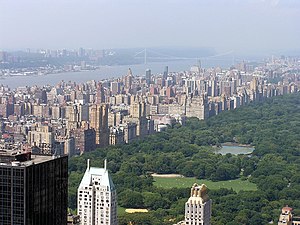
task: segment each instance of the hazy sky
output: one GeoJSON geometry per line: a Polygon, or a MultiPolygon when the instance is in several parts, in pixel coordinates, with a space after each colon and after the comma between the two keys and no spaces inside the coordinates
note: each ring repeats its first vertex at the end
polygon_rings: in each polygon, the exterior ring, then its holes
{"type": "Polygon", "coordinates": [[[214,47],[218,50],[253,51],[267,51],[300,49],[300,0],[0,0],[0,49],[48,48],[52,49],[61,48],[111,48],[175,46],[184,47],[214,47]]]}

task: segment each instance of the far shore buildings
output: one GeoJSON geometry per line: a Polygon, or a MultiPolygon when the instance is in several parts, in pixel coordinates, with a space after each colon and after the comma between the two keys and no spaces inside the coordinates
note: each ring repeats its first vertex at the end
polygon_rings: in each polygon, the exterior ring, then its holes
{"type": "Polygon", "coordinates": [[[195,183],[192,187],[191,190],[191,195],[185,205],[185,220],[178,223],[177,225],[210,225],[211,215],[212,202],[207,193],[207,188],[205,184],[199,185],[195,183]]]}
{"type": "Polygon", "coordinates": [[[117,225],[117,198],[116,191],[115,187],[106,167],[106,159],[104,164],[104,168],[90,167],[90,161],[88,160],[87,164],[87,168],[85,173],[82,179],[78,189],[78,204],[77,206],[78,210],[78,214],[80,217],[81,225],[117,225]]]}

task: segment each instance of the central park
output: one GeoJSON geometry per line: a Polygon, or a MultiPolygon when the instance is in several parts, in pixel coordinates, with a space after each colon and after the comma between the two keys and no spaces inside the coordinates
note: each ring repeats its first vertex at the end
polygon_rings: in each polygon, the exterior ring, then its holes
{"type": "Polygon", "coordinates": [[[118,194],[118,219],[120,225],[127,224],[131,221],[135,224],[171,225],[184,218],[184,204],[189,196],[190,188],[193,183],[205,183],[209,189],[209,195],[213,202],[212,215],[212,224],[216,225],[251,224],[255,225],[260,224],[276,223],[282,206],[289,205],[295,208],[295,214],[300,215],[300,158],[300,93],[272,98],[230,111],[225,112],[202,122],[195,118],[189,118],[185,127],[177,124],[163,132],[155,134],[134,142],[130,144],[99,149],[70,159],[69,164],[69,210],[76,212],[76,195],[78,186],[86,167],[86,162],[88,158],[92,159],[92,166],[101,167],[105,158],[118,194]],[[221,146],[225,143],[230,143],[235,146],[253,146],[252,151],[241,154],[216,152],[216,146],[221,146]],[[146,209],[148,213],[126,213],[124,209],[146,209]]]}

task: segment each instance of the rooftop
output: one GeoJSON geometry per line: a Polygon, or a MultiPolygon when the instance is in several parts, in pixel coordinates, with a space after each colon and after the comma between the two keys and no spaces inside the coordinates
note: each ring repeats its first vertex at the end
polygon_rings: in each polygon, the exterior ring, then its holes
{"type": "Polygon", "coordinates": [[[26,152],[7,150],[1,150],[0,153],[0,166],[12,166],[25,167],[30,166],[34,164],[37,164],[45,162],[50,160],[53,159],[53,156],[49,155],[43,155],[33,154],[30,152],[26,152]]]}
{"type": "Polygon", "coordinates": [[[88,163],[87,168],[79,186],[81,188],[89,186],[98,185],[104,187],[106,187],[111,191],[115,190],[115,187],[106,167],[106,159],[104,168],[102,168],[90,167],[90,164],[88,159],[88,163]]]}

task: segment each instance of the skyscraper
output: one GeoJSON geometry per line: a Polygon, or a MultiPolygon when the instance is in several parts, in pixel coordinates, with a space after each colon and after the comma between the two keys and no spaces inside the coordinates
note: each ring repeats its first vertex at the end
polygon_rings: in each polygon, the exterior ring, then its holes
{"type": "Polygon", "coordinates": [[[67,223],[67,199],[68,177],[68,160],[67,156],[59,157],[55,158],[48,155],[33,155],[29,152],[21,153],[18,149],[17,151],[7,150],[1,150],[0,155],[0,225],[61,225],[67,223]]]}
{"type": "Polygon", "coordinates": [[[292,208],[287,205],[288,206],[283,207],[281,213],[279,217],[278,224],[279,225],[300,225],[300,218],[299,216],[295,216],[293,212],[293,208],[292,208]]]}
{"type": "Polygon", "coordinates": [[[151,81],[151,71],[152,70],[148,69],[146,71],[145,77],[147,85],[150,85],[151,81]]]}
{"type": "Polygon", "coordinates": [[[120,93],[120,83],[118,82],[111,82],[111,88],[110,86],[111,90],[111,93],[112,95],[116,95],[120,93]]]}
{"type": "Polygon", "coordinates": [[[190,95],[187,100],[186,107],[186,116],[189,117],[196,117],[201,120],[204,120],[208,118],[209,117],[209,113],[208,100],[207,95],[202,94],[201,96],[194,96],[190,95]]]}
{"type": "Polygon", "coordinates": [[[97,89],[95,102],[96,104],[100,104],[105,102],[105,96],[104,89],[101,83],[98,83],[97,85],[97,89]]]}
{"type": "Polygon", "coordinates": [[[168,66],[165,66],[165,68],[163,73],[163,77],[165,80],[168,76],[168,66]]]}
{"type": "Polygon", "coordinates": [[[293,217],[292,210],[294,210],[290,207],[286,206],[287,207],[283,207],[278,221],[278,225],[294,225],[293,221],[293,217]]]}
{"type": "Polygon", "coordinates": [[[123,119],[123,122],[127,123],[126,122],[138,124],[137,125],[136,129],[137,127],[136,134],[137,136],[142,137],[146,136],[148,133],[147,126],[148,128],[148,121],[146,117],[146,103],[136,102],[135,102],[130,105],[130,116],[123,119]]]}
{"type": "Polygon", "coordinates": [[[130,89],[132,84],[133,74],[132,76],[132,71],[129,67],[128,72],[129,73],[125,76],[125,80],[124,84],[125,82],[125,87],[126,89],[130,89]]]}
{"type": "Polygon", "coordinates": [[[90,127],[95,129],[96,133],[96,143],[97,147],[103,147],[108,146],[109,142],[109,137],[108,118],[108,106],[105,104],[98,105],[94,104],[89,109],[89,111],[90,127]]]}
{"type": "Polygon", "coordinates": [[[183,224],[190,225],[210,225],[211,213],[211,208],[212,202],[209,198],[206,185],[202,184],[201,186],[197,184],[194,184],[191,189],[191,195],[185,205],[185,223],[183,224]]]}
{"type": "Polygon", "coordinates": [[[78,189],[78,204],[77,206],[78,210],[78,214],[81,219],[81,225],[117,225],[117,200],[116,191],[115,187],[106,167],[106,159],[104,164],[104,168],[90,167],[90,162],[88,159],[87,167],[86,171],[82,179],[78,189]]]}

